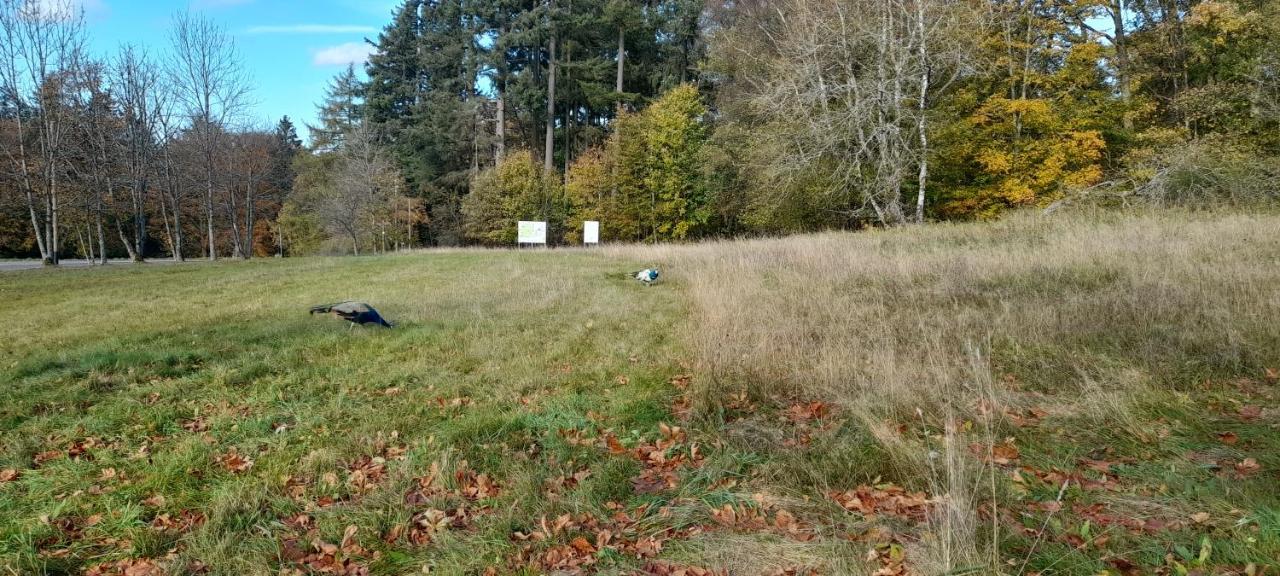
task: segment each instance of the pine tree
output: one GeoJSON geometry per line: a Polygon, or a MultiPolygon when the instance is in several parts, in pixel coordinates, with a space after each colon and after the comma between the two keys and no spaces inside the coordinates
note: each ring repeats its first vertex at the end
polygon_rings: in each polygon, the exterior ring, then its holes
{"type": "Polygon", "coordinates": [[[422,89],[419,50],[421,0],[407,0],[395,13],[392,23],[380,34],[375,45],[377,49],[370,57],[366,67],[368,78],[365,107],[367,121],[379,130],[393,132],[399,129],[419,99],[422,89]]]}
{"type": "Polygon", "coordinates": [[[308,125],[311,135],[312,148],[320,152],[336,151],[342,147],[345,136],[362,123],[364,114],[365,85],[358,79],[353,65],[349,65],[346,69],[332,80],[326,91],[325,101],[319,106],[318,112],[320,123],[316,126],[308,125]]]}
{"type": "Polygon", "coordinates": [[[292,190],[296,174],[294,166],[296,157],[302,149],[302,142],[298,137],[295,126],[287,115],[280,119],[275,130],[271,156],[270,181],[273,187],[283,195],[292,190]]]}

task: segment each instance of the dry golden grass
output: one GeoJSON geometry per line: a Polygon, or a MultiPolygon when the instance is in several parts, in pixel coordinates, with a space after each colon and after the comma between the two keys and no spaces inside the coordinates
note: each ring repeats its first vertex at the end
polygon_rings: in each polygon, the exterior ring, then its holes
{"type": "Polygon", "coordinates": [[[1003,390],[1056,395],[1065,408],[1091,411],[1116,404],[1098,397],[1259,366],[1274,358],[1280,337],[1274,327],[1280,312],[1280,234],[1280,216],[1238,214],[1207,216],[1167,212],[1127,217],[1024,214],[996,224],[941,225],[857,234],[838,233],[792,238],[663,247],[614,248],[637,259],[667,264],[667,277],[687,285],[694,305],[691,336],[706,401],[742,387],[761,396],[826,399],[850,409],[896,410],[901,417],[920,407],[935,414],[973,380],[972,353],[992,356],[999,371],[1034,357],[1035,366],[1018,366],[1045,377],[1027,386],[1003,386],[1003,390]]]}
{"type": "MultiPolygon", "coordinates": [[[[1153,395],[1181,393],[1206,380],[1261,375],[1266,367],[1280,365],[1280,218],[1273,214],[1159,212],[1138,214],[1020,214],[998,223],[942,225],[884,231],[678,246],[613,248],[616,254],[664,265],[667,279],[686,288],[693,306],[687,334],[696,360],[695,396],[703,413],[714,419],[728,397],[742,391],[763,402],[780,405],[803,400],[829,401],[877,443],[887,467],[830,455],[790,461],[766,480],[778,485],[829,485],[867,469],[866,478],[886,469],[898,481],[925,489],[939,502],[910,553],[915,567],[925,574],[951,573],[964,567],[1009,568],[1000,550],[1009,547],[999,526],[975,512],[981,503],[1007,500],[1005,473],[971,454],[975,443],[988,452],[1010,432],[1005,413],[1036,406],[1062,422],[1108,430],[1121,442],[1146,438],[1157,425],[1130,412],[1134,404],[1153,395]],[[904,423],[930,431],[924,435],[903,433],[904,423]]],[[[1018,444],[1059,443],[1054,449],[1085,453],[1090,447],[1023,435],[1018,444]]],[[[1044,553],[1044,543],[1027,549],[1025,540],[1013,554],[1044,553]]]]}

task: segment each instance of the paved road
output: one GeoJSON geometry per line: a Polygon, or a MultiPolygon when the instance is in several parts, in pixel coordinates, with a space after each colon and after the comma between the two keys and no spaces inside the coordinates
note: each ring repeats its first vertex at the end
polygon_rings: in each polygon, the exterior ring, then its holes
{"type": "MultiPolygon", "coordinates": [[[[34,269],[38,269],[43,267],[43,263],[39,260],[0,260],[0,272],[34,269]]],[[[59,267],[64,268],[83,268],[91,266],[89,261],[81,259],[65,259],[60,261],[59,267]]],[[[108,261],[108,266],[123,265],[132,265],[133,263],[126,259],[112,259],[108,261]]],[[[155,260],[148,260],[146,264],[169,264],[174,262],[168,259],[157,259],[155,260]]]]}

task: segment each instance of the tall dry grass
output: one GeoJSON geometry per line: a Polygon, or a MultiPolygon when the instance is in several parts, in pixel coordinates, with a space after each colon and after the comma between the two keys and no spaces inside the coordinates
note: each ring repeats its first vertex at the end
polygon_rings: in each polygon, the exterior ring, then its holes
{"type": "Polygon", "coordinates": [[[972,381],[971,350],[986,351],[998,372],[1017,374],[1022,381],[1005,385],[1006,391],[1046,394],[1076,405],[1113,393],[1130,393],[1147,385],[1180,386],[1201,377],[1259,368],[1276,358],[1280,335],[1274,324],[1280,313],[1280,216],[1265,214],[1201,214],[1163,212],[1138,215],[1021,214],[999,223],[942,225],[855,234],[835,233],[789,238],[679,246],[613,248],[633,258],[665,265],[667,278],[687,285],[694,307],[690,332],[704,402],[743,388],[761,396],[828,399],[850,409],[872,408],[907,417],[918,407],[937,417],[956,387],[972,381]]]}
{"type": "Polygon", "coordinates": [[[1151,387],[1183,388],[1210,377],[1256,373],[1280,359],[1280,217],[1274,214],[1153,212],[1138,214],[1020,214],[998,223],[942,225],[853,234],[841,233],[688,246],[614,248],[627,256],[666,266],[669,280],[685,285],[694,303],[688,335],[698,373],[695,392],[701,407],[713,410],[728,394],[744,390],[758,398],[783,402],[819,399],[835,404],[874,435],[903,476],[918,478],[939,499],[923,549],[915,554],[934,574],[964,566],[997,564],[995,526],[984,532],[974,512],[977,503],[997,497],[993,471],[968,455],[970,443],[994,444],[1003,411],[1033,406],[1119,428],[1136,426],[1128,407],[1151,387]],[[920,419],[944,431],[936,442],[900,436],[894,424],[920,419]],[[957,422],[978,422],[962,432],[957,422]]]}

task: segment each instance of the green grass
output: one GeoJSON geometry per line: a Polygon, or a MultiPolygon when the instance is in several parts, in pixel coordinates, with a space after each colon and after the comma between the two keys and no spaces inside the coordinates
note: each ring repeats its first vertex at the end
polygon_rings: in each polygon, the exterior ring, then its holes
{"type": "Polygon", "coordinates": [[[0,481],[0,574],[123,574],[128,562],[151,560],[170,574],[498,574],[665,574],[664,564],[717,568],[731,574],[869,574],[904,563],[915,573],[1092,574],[1274,573],[1280,555],[1280,386],[1265,370],[1280,367],[1280,240],[1280,217],[1270,215],[1176,214],[1005,222],[683,247],[540,251],[457,251],[340,259],[300,259],[27,271],[0,275],[0,469],[18,477],[0,481]],[[928,493],[930,514],[845,511],[830,493],[890,484],[928,493]],[[308,306],[346,299],[369,300],[398,326],[350,330],[338,319],[306,315],[308,306]],[[668,281],[649,289],[635,284],[623,272],[662,263],[668,281]],[[1010,437],[1019,450],[1012,463],[983,464],[977,456],[1010,437]],[[826,403],[813,419],[803,414],[810,401],[826,403]],[[971,366],[970,345],[988,356],[971,366]],[[233,452],[253,465],[235,470],[233,452]]]}
{"type": "Polygon", "coordinates": [[[176,547],[184,559],[200,560],[221,574],[276,574],[285,519],[326,489],[316,480],[329,471],[346,480],[345,466],[361,456],[377,456],[383,445],[405,445],[404,460],[389,460],[385,478],[370,493],[355,495],[342,486],[327,488],[340,502],[314,512],[322,536],[337,544],[346,525],[355,524],[367,546],[383,553],[371,566],[379,573],[398,573],[433,564],[442,573],[463,573],[506,561],[511,529],[528,529],[538,518],[568,511],[597,511],[613,497],[627,502],[627,471],[610,464],[608,452],[567,445],[558,430],[612,427],[622,438],[657,435],[657,422],[669,420],[670,378],[680,370],[679,324],[683,306],[676,288],[644,290],[612,274],[625,264],[586,254],[462,252],[424,256],[124,267],[11,274],[0,277],[5,402],[0,410],[0,467],[22,470],[21,478],[0,488],[0,564],[13,573],[77,573],[88,564],[114,558],[162,556],[176,547]],[[435,461],[447,468],[463,460],[502,483],[502,491],[476,525],[431,547],[375,546],[389,527],[408,518],[400,494],[435,461]],[[395,330],[349,329],[337,319],[307,316],[307,306],[347,298],[368,299],[399,324],[395,330]],[[542,483],[575,465],[602,468],[590,481],[555,501],[542,497],[542,483]],[[200,510],[207,520],[186,534],[162,533],[147,527],[156,514],[200,510]],[[66,448],[88,437],[97,441],[82,459],[59,457],[32,468],[37,453],[66,448]],[[80,523],[98,513],[103,518],[74,539],[60,534],[47,519],[68,518],[80,523]],[[254,460],[252,469],[235,475],[213,462],[232,448],[254,460]],[[281,477],[292,475],[310,479],[305,499],[287,497],[281,477]],[[188,431],[182,423],[202,418],[208,430],[188,431]],[[161,507],[141,504],[158,493],[166,499],[161,507]],[[103,481],[103,469],[115,469],[117,477],[103,481]]]}

